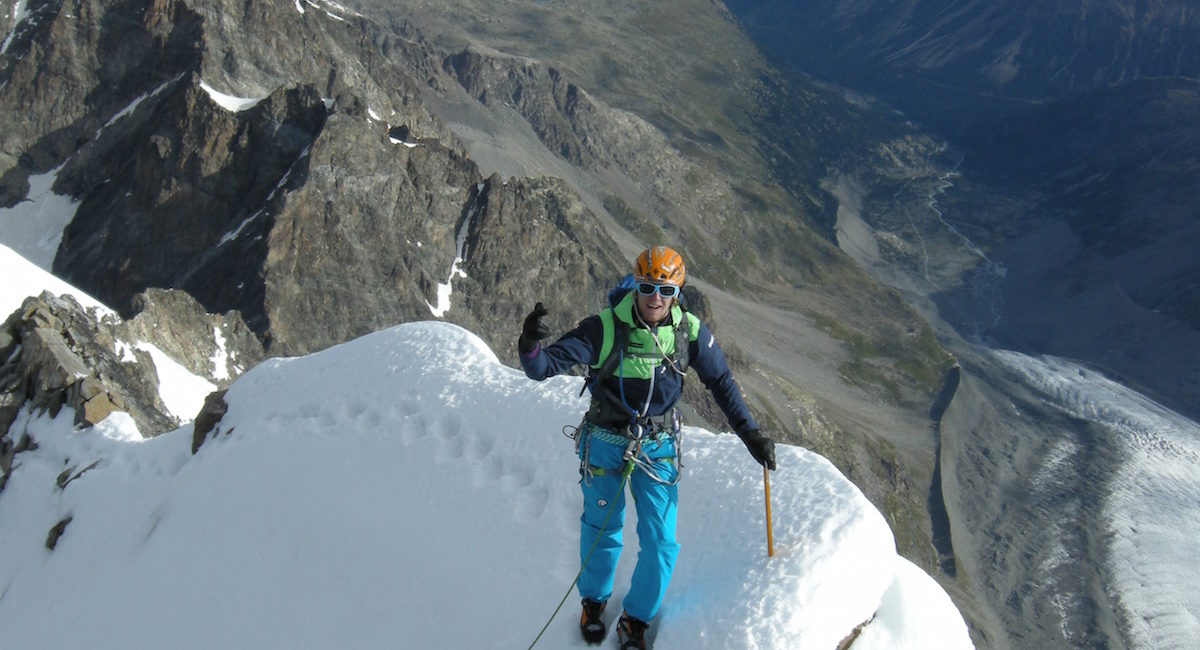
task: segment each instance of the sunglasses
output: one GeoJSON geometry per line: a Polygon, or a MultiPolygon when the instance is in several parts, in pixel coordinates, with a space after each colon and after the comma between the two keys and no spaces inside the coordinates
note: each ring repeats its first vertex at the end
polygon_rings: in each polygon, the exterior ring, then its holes
{"type": "Polygon", "coordinates": [[[672,284],[657,284],[649,282],[639,282],[636,288],[639,294],[646,296],[650,296],[657,292],[658,294],[667,299],[673,298],[678,295],[680,291],[680,287],[672,284]]]}

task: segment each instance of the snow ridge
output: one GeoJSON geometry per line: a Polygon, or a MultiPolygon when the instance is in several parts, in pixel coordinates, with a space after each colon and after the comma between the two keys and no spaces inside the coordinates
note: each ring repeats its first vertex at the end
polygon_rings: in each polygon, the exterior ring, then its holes
{"type": "MultiPolygon", "coordinates": [[[[165,638],[176,648],[371,647],[400,638],[409,647],[526,647],[550,615],[578,569],[578,468],[572,441],[559,434],[585,411],[576,376],[535,383],[500,362],[478,337],[451,324],[431,322],[401,325],[308,356],[265,361],[238,379],[227,393],[228,413],[195,456],[190,455],[191,425],[146,441],[122,434],[133,424],[117,413],[93,430],[73,431],[70,416],[23,415],[17,425],[35,435],[39,448],[22,454],[0,501],[0,646],[159,648],[165,638]],[[47,530],[68,520],[54,550],[46,549],[47,530]],[[55,481],[65,467],[86,469],[61,489],[55,481]]],[[[766,558],[761,471],[735,437],[687,428],[679,526],[683,554],[655,631],[658,648],[832,648],[856,625],[876,614],[854,648],[971,648],[963,619],[933,580],[898,557],[884,518],[825,459],[799,448],[781,446],[772,488],[776,558],[766,558]]],[[[547,631],[541,647],[583,647],[573,615],[562,614],[547,631]]],[[[628,584],[637,543],[630,519],[617,594],[628,584]]]]}

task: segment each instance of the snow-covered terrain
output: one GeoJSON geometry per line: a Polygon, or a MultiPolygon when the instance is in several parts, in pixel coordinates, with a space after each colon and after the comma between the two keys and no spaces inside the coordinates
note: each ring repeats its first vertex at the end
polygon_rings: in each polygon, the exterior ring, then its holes
{"type": "MultiPolygon", "coordinates": [[[[30,188],[26,199],[9,208],[0,208],[0,242],[36,266],[49,271],[61,240],[63,231],[74,216],[78,204],[70,198],[53,193],[52,188],[58,169],[44,174],[31,176],[29,180],[30,188]]],[[[20,290],[22,283],[6,281],[4,291],[20,290]]]]}
{"type": "MultiPolygon", "coordinates": [[[[1107,529],[1096,533],[1107,542],[1106,570],[1114,581],[1108,586],[1138,648],[1193,648],[1200,628],[1200,544],[1196,526],[1200,518],[1200,425],[1079,363],[1051,356],[1033,357],[1010,351],[996,351],[992,357],[1019,376],[1049,404],[1075,418],[1098,425],[1093,430],[1109,439],[1087,444],[1112,446],[1120,460],[1111,466],[1091,469],[1106,479],[1093,487],[1107,529]]],[[[1052,488],[1066,473],[1055,465],[1075,458],[1082,443],[1065,434],[1055,443],[1054,452],[1035,481],[1035,488],[1044,482],[1052,488]]]]}
{"type": "MultiPolygon", "coordinates": [[[[75,430],[71,414],[23,413],[13,427],[34,437],[38,448],[19,454],[0,498],[0,648],[155,648],[436,647],[473,648],[579,647],[577,597],[571,588],[578,566],[580,496],[573,444],[561,431],[578,421],[586,405],[578,396],[578,377],[535,382],[500,362],[478,337],[451,324],[428,322],[398,326],[306,357],[266,361],[236,381],[227,395],[229,409],[216,434],[192,456],[192,425],[145,440],[127,415],[117,412],[93,429],[75,430]],[[50,531],[62,532],[49,549],[50,531]]],[[[763,474],[736,437],[687,428],[679,521],[682,559],[653,633],[658,648],[832,648],[857,625],[873,616],[854,649],[971,648],[964,620],[937,582],[897,554],[884,518],[827,460],[797,447],[780,447],[772,484],[774,557],[767,557],[763,474]]],[[[72,294],[87,306],[104,307],[1,246],[0,271],[7,278],[0,306],[9,311],[43,289],[72,294]]],[[[159,374],[167,404],[198,404],[211,385],[176,368],[159,374]]],[[[637,549],[631,518],[613,608],[614,616],[637,549]]]]}
{"type": "Polygon", "coordinates": [[[5,319],[13,312],[19,308],[26,297],[46,291],[60,295],[72,295],[85,308],[98,310],[102,314],[116,314],[95,298],[59,279],[23,257],[7,245],[8,241],[0,231],[0,275],[6,279],[0,286],[0,319],[5,319]]]}

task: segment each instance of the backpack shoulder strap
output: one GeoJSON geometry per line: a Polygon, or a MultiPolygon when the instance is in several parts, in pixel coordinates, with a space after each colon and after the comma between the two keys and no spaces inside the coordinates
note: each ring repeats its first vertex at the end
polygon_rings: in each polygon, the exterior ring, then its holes
{"type": "Polygon", "coordinates": [[[684,309],[682,315],[676,327],[675,332],[675,352],[672,360],[680,372],[685,374],[689,366],[690,358],[689,347],[694,335],[698,336],[698,319],[684,309]]]}
{"type": "Polygon", "coordinates": [[[606,309],[601,314],[601,319],[604,329],[604,338],[600,352],[598,365],[593,367],[594,374],[601,379],[612,375],[621,361],[622,353],[628,344],[629,334],[629,325],[617,318],[611,309],[606,309]]]}
{"type": "Polygon", "coordinates": [[[610,307],[602,310],[599,315],[602,326],[602,341],[597,363],[591,366],[580,395],[584,393],[589,386],[594,386],[613,374],[622,360],[622,352],[627,346],[629,335],[629,326],[614,315],[614,310],[610,307]]]}

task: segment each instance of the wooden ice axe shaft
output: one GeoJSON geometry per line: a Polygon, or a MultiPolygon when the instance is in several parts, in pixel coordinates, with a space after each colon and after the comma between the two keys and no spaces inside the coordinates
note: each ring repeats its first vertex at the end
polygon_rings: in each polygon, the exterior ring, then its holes
{"type": "Polygon", "coordinates": [[[768,468],[764,465],[763,470],[765,497],[766,519],[768,557],[773,557],[773,538],[769,474],[768,468]]]}

